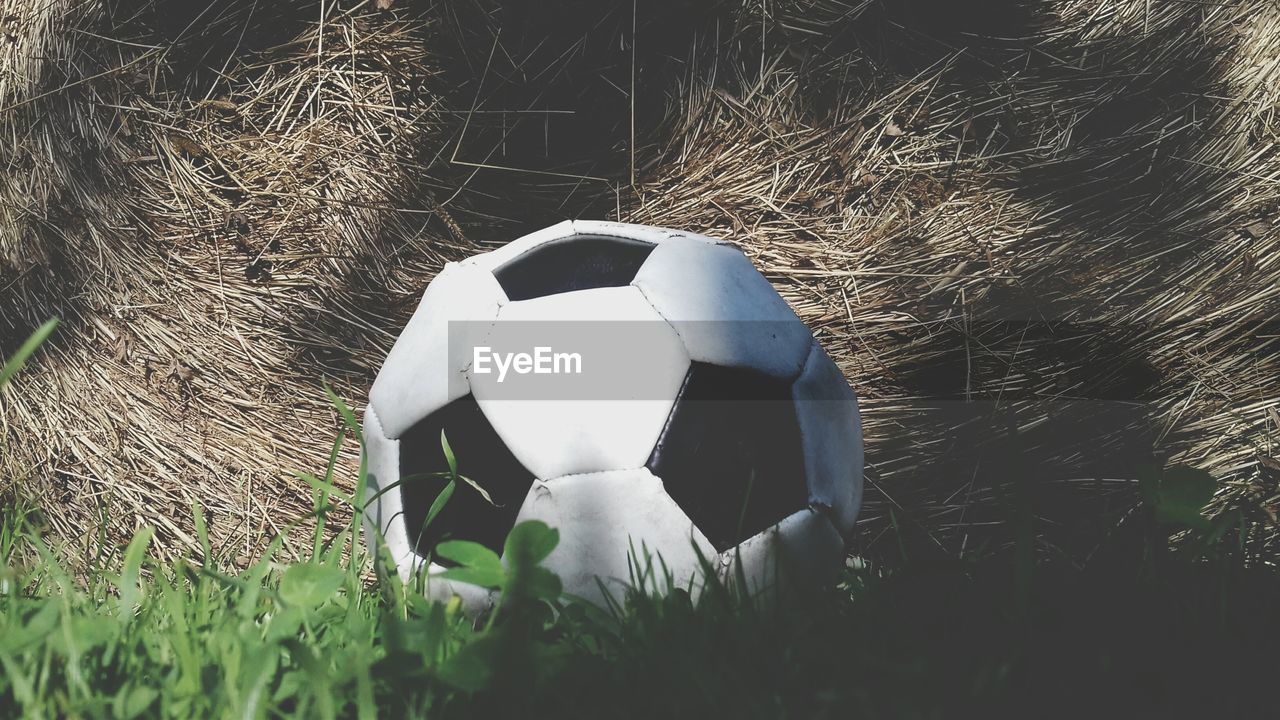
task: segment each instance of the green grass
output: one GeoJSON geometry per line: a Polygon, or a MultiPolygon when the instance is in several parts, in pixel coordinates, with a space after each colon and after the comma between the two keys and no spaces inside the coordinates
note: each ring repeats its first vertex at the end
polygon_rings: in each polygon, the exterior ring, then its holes
{"type": "MultiPolygon", "coordinates": [[[[310,536],[303,562],[277,562],[286,538],[278,537],[254,567],[236,571],[212,546],[199,508],[193,508],[202,561],[154,562],[147,553],[153,531],[144,528],[125,547],[99,543],[86,566],[66,571],[39,532],[40,518],[29,506],[11,504],[0,517],[0,717],[212,717],[925,718],[995,716],[1253,717],[1270,715],[1277,664],[1272,646],[1280,630],[1280,576],[1267,564],[1239,562],[1229,521],[1205,522],[1198,513],[1212,487],[1204,475],[1180,469],[1144,477],[1144,506],[1132,525],[1084,568],[1029,556],[1030,533],[1009,549],[966,558],[914,556],[894,567],[847,570],[837,587],[760,603],[714,581],[695,601],[682,591],[634,592],[608,612],[562,597],[558,579],[539,565],[559,539],[554,529],[536,523],[520,525],[507,542],[505,563],[485,547],[445,542],[438,551],[459,564],[451,574],[500,591],[498,611],[473,621],[454,603],[433,603],[363,553],[358,522],[336,537],[310,536]],[[1200,534],[1176,553],[1162,549],[1172,523],[1200,534]]],[[[358,498],[332,487],[333,462],[324,477],[307,479],[315,487],[317,516],[358,498]]],[[[354,415],[334,396],[335,405],[358,441],[354,415]]]]}
{"type": "Polygon", "coordinates": [[[146,561],[147,530],[125,548],[107,548],[81,580],[65,572],[29,529],[29,513],[9,514],[0,538],[0,716],[55,717],[715,717],[970,717],[982,714],[1177,716],[1260,715],[1270,704],[1280,580],[1267,568],[1166,559],[1158,565],[1106,564],[1086,570],[1043,564],[1036,567],[1025,606],[1020,600],[1013,556],[991,556],[976,562],[931,562],[890,572],[849,571],[838,589],[759,607],[721,586],[693,601],[679,590],[664,597],[636,594],[615,614],[550,596],[545,584],[519,582],[509,567],[484,580],[504,587],[502,610],[473,623],[453,604],[430,603],[391,576],[369,585],[336,542],[306,562],[276,565],[269,556],[242,573],[185,561],[165,566],[146,561]]]}

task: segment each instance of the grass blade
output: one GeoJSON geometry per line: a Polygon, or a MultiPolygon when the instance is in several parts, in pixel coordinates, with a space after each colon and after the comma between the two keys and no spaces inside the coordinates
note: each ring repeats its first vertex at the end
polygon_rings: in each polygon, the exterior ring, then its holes
{"type": "Polygon", "coordinates": [[[13,357],[8,360],[0,370],[0,390],[21,370],[25,363],[43,343],[47,340],[59,323],[59,319],[55,318],[48,321],[35,331],[19,349],[13,357]]]}
{"type": "Polygon", "coordinates": [[[146,550],[155,532],[153,527],[145,527],[136,534],[129,544],[126,550],[119,584],[120,614],[122,618],[132,615],[142,598],[142,591],[140,585],[140,571],[146,550]]]}

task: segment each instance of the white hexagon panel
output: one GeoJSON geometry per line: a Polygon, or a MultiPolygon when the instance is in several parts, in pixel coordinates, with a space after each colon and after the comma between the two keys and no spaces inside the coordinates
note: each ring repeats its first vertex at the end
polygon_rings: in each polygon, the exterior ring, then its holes
{"type": "Polygon", "coordinates": [[[562,583],[576,595],[603,604],[606,592],[620,602],[631,585],[662,592],[670,585],[696,591],[701,584],[702,561],[713,562],[717,554],[700,531],[665,492],[663,483],[644,468],[629,470],[575,475],[535,483],[516,520],[540,520],[552,527],[561,528],[561,541],[544,564],[561,577],[562,583]]]}
{"type": "Polygon", "coordinates": [[[389,437],[397,437],[421,418],[466,394],[464,358],[448,356],[450,326],[484,333],[497,317],[500,305],[507,300],[502,288],[490,272],[474,265],[451,263],[446,266],[429,285],[416,311],[392,348],[370,392],[370,404],[377,407],[382,426],[389,437]]]}
{"type": "Polygon", "coordinates": [[[642,291],[657,311],[673,325],[685,343],[692,360],[727,367],[749,368],[783,379],[792,379],[799,374],[812,340],[810,332],[741,251],[731,246],[680,236],[664,243],[653,251],[637,274],[633,284],[642,291]]]}
{"type": "Polygon", "coordinates": [[[634,287],[610,287],[556,294],[509,303],[502,308],[492,333],[484,342],[485,353],[474,353],[483,363],[473,365],[467,375],[481,409],[510,450],[537,478],[546,479],[572,474],[642,467],[659,437],[689,368],[689,357],[679,338],[634,287]],[[521,352],[531,358],[524,373],[515,365],[521,352]]]}

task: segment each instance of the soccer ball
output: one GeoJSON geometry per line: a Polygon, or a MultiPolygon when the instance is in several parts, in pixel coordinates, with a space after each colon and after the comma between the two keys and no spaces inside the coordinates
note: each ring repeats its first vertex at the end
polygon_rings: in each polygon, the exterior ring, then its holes
{"type": "Polygon", "coordinates": [[[419,307],[393,347],[372,388],[363,426],[369,481],[366,518],[373,547],[384,546],[405,579],[425,570],[427,594],[442,599],[457,595],[474,611],[493,603],[489,591],[433,576],[445,569],[431,554],[441,539],[469,539],[501,552],[505,536],[516,523],[536,518],[559,530],[561,540],[544,565],[561,576],[566,592],[599,603],[623,593],[653,570],[657,580],[697,592],[709,566],[729,582],[746,578],[752,592],[831,576],[840,565],[861,503],[863,454],[858,404],[843,375],[797,317],[740,250],[729,244],[689,233],[613,222],[567,221],[519,239],[494,251],[447,265],[427,288],[419,307]],[[426,522],[432,503],[448,481],[442,430],[466,479],[431,523],[426,522]]]}

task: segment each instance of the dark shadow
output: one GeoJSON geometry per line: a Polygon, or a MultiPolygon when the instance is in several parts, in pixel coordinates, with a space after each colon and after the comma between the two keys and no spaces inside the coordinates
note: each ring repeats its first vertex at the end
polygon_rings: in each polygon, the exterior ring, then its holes
{"type": "Polygon", "coordinates": [[[248,0],[112,0],[107,3],[109,37],[143,46],[163,48],[165,62],[159,65],[161,74],[157,77],[139,79],[159,86],[148,86],[148,92],[185,96],[194,102],[217,90],[218,82],[235,69],[235,59],[293,42],[307,26],[318,21],[320,9],[318,3],[301,0],[283,0],[271,2],[248,0]]]}
{"type": "Polygon", "coordinates": [[[474,0],[439,8],[443,30],[439,37],[445,99],[457,119],[442,155],[454,192],[449,206],[479,242],[500,244],[523,233],[572,217],[602,217],[614,211],[633,174],[641,175],[656,158],[655,146],[663,143],[660,131],[684,74],[702,71],[696,59],[715,56],[707,51],[719,27],[728,38],[733,2],[687,0],[644,2],[573,0],[531,3],[520,0],[474,0]]]}

